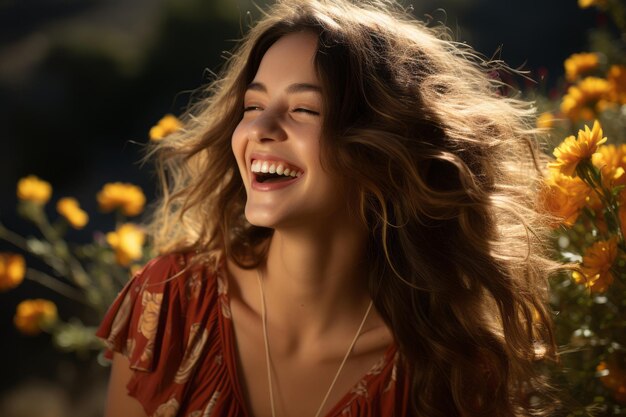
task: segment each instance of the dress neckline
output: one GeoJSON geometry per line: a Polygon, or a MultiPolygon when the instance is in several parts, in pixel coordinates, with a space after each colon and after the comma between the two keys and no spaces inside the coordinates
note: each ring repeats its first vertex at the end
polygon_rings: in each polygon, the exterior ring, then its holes
{"type": "MultiPolygon", "coordinates": [[[[224,362],[233,364],[228,367],[228,372],[232,385],[233,391],[241,409],[243,410],[246,417],[252,416],[244,399],[238,371],[241,365],[236,350],[236,341],[230,306],[230,298],[228,293],[229,281],[229,275],[226,269],[225,262],[221,262],[217,272],[218,287],[217,285],[218,296],[221,307],[218,309],[220,326],[222,330],[220,334],[222,346],[224,346],[224,355],[229,355],[229,360],[224,362]]],[[[327,412],[323,417],[333,417],[342,409],[348,405],[354,397],[358,395],[356,391],[361,384],[370,382],[373,377],[378,374],[377,370],[381,370],[390,365],[395,360],[397,353],[397,347],[395,342],[392,342],[385,351],[369,370],[361,376],[355,384],[351,386],[327,412]]]]}

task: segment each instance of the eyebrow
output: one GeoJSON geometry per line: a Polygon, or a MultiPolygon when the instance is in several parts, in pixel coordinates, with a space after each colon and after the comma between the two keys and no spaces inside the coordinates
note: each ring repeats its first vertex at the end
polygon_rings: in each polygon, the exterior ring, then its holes
{"type": "MultiPolygon", "coordinates": [[[[308,83],[294,83],[287,88],[286,92],[290,94],[294,93],[309,92],[315,92],[321,94],[322,90],[320,86],[308,83]]],[[[257,82],[251,82],[247,87],[246,91],[258,91],[262,92],[267,93],[267,88],[263,83],[257,82]]]]}

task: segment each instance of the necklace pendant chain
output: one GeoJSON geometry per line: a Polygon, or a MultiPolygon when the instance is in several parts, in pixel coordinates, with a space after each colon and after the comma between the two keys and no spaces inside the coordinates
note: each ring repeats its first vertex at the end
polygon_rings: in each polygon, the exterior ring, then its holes
{"type": "MultiPolygon", "coordinates": [[[[265,355],[268,381],[271,412],[272,417],[276,417],[271,368],[268,335],[267,328],[266,307],[262,273],[259,268],[257,271],[257,276],[259,284],[261,299],[261,306],[263,334],[265,347],[265,355]]],[[[370,301],[369,305],[364,315],[357,331],[338,369],[314,417],[320,417],[322,411],[342,370],[350,355],[360,335],[369,314],[373,306],[373,301],[370,301]]]]}

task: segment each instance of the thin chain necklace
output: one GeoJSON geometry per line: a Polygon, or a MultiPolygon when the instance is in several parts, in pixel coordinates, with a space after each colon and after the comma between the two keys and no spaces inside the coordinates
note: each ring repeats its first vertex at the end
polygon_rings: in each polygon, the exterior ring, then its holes
{"type": "MultiPolygon", "coordinates": [[[[267,371],[270,401],[271,411],[272,417],[276,417],[271,370],[266,314],[266,308],[262,273],[259,268],[257,271],[257,276],[259,284],[261,299],[263,332],[265,348],[265,352],[267,371]]],[[[341,372],[355,345],[357,340],[360,335],[373,304],[371,300],[357,331],[326,393],[314,417],[319,417],[341,372]]]]}

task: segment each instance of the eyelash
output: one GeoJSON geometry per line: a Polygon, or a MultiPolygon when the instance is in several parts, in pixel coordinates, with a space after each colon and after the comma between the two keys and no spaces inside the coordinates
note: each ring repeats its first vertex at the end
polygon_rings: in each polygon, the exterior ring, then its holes
{"type": "MultiPolygon", "coordinates": [[[[321,115],[320,114],[320,113],[316,111],[304,108],[296,108],[291,111],[295,112],[299,112],[317,116],[321,115]]],[[[250,111],[261,110],[261,106],[247,106],[243,108],[244,113],[250,111]]]]}
{"type": "Polygon", "coordinates": [[[320,113],[316,111],[304,108],[297,108],[292,111],[297,112],[302,112],[304,113],[318,116],[320,113]]]}

